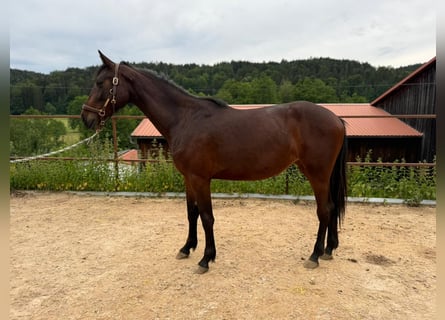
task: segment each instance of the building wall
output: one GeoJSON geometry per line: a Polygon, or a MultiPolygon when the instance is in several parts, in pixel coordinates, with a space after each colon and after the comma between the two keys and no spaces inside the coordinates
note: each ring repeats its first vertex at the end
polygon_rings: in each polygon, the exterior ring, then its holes
{"type": "Polygon", "coordinates": [[[159,152],[162,148],[163,155],[166,159],[168,157],[168,153],[169,151],[167,141],[163,138],[153,139],[155,138],[138,138],[137,143],[139,147],[140,153],[140,159],[157,159],[159,156],[159,152]]]}
{"type": "MultiPolygon", "coordinates": [[[[374,104],[375,106],[383,109],[392,114],[400,115],[409,114],[436,114],[436,64],[434,63],[428,68],[405,83],[397,90],[393,92],[386,97],[374,104]]],[[[419,159],[413,162],[425,160],[431,162],[436,154],[436,119],[400,119],[417,130],[423,133],[423,137],[419,159]]]]}
{"type": "Polygon", "coordinates": [[[392,162],[404,160],[406,162],[417,162],[420,152],[422,139],[417,137],[413,138],[406,137],[394,138],[389,138],[385,137],[381,138],[365,137],[348,137],[348,161],[352,162],[357,161],[358,156],[363,162],[371,149],[371,161],[375,162],[380,159],[383,162],[392,162]]]}

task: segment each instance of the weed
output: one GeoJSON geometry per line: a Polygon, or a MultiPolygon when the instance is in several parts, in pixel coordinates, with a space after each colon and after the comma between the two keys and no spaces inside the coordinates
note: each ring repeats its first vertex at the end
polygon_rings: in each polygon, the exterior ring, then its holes
{"type": "MultiPolygon", "coordinates": [[[[87,156],[91,159],[87,161],[74,160],[70,161],[55,160],[57,161],[38,160],[20,163],[10,164],[10,190],[41,190],[64,191],[68,190],[83,191],[121,191],[162,193],[167,192],[184,192],[185,188],[182,175],[178,172],[172,162],[160,152],[153,161],[138,165],[127,165],[120,162],[116,168],[113,162],[107,161],[113,155],[111,142],[95,141],[89,145],[64,156],[87,156]]],[[[348,196],[369,198],[373,197],[405,199],[406,203],[410,205],[418,205],[423,199],[436,200],[436,167],[402,167],[394,165],[390,167],[374,166],[348,166],[348,196]]],[[[227,193],[251,193],[272,194],[313,195],[311,187],[308,181],[296,167],[292,166],[281,174],[264,180],[256,181],[240,181],[212,180],[212,192],[227,193]]]]}

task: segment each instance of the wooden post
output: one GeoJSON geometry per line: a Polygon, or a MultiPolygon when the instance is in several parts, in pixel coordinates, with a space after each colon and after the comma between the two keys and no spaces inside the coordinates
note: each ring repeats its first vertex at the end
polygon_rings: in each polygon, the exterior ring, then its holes
{"type": "Polygon", "coordinates": [[[285,172],[285,193],[286,195],[289,194],[289,178],[290,174],[289,170],[291,169],[287,168],[285,172]]]}
{"type": "Polygon", "coordinates": [[[118,152],[117,133],[116,118],[112,117],[112,122],[113,140],[114,156],[115,176],[116,181],[115,186],[115,191],[118,191],[119,179],[119,173],[118,156],[118,152]]]}

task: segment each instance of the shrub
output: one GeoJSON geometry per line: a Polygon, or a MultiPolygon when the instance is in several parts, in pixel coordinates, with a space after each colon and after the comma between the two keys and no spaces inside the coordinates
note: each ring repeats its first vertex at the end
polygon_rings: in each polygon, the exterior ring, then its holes
{"type": "MultiPolygon", "coordinates": [[[[162,193],[167,192],[184,192],[184,184],[182,175],[178,172],[171,161],[163,156],[161,151],[157,158],[142,165],[136,165],[130,166],[119,163],[117,169],[114,163],[107,160],[113,154],[111,143],[98,140],[83,148],[65,156],[82,156],[89,155],[90,160],[55,161],[41,160],[10,164],[10,185],[12,189],[63,191],[67,190],[82,191],[122,191],[162,193]]],[[[377,166],[348,166],[348,195],[354,197],[372,197],[405,199],[409,204],[416,205],[423,199],[436,199],[436,167],[404,167],[396,166],[397,161],[394,166],[389,167],[377,166]]],[[[274,177],[258,181],[240,181],[212,180],[212,192],[225,193],[251,193],[272,194],[313,195],[311,187],[307,180],[295,166],[291,166],[288,170],[274,177]]]]}

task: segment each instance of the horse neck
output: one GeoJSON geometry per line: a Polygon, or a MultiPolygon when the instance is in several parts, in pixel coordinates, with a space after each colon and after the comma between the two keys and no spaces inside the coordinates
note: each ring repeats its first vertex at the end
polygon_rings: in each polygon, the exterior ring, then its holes
{"type": "Polygon", "coordinates": [[[139,76],[135,79],[134,96],[133,101],[139,108],[150,120],[163,136],[169,141],[171,136],[171,133],[181,120],[186,118],[185,113],[189,112],[191,107],[197,104],[198,99],[189,95],[165,80],[161,79],[154,75],[146,75],[138,72],[139,76]]]}

